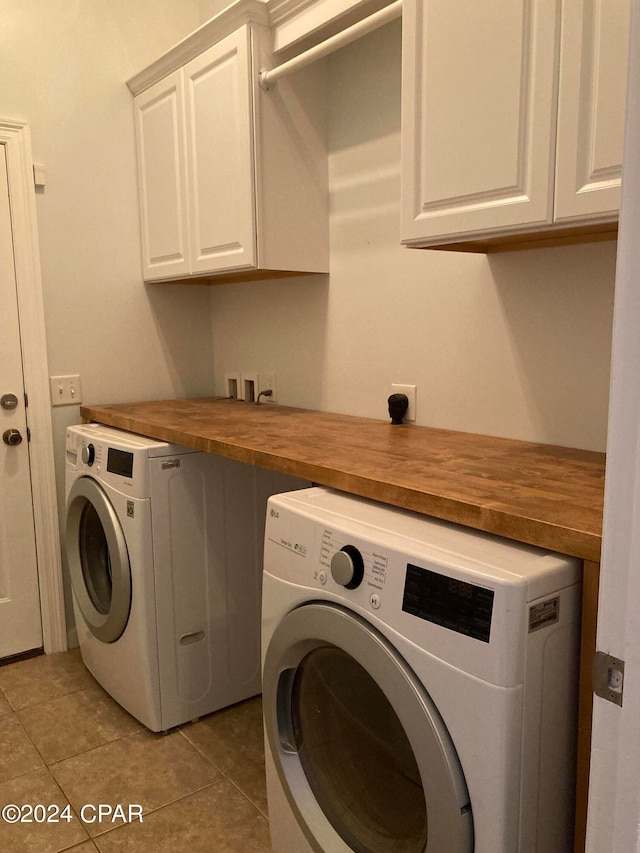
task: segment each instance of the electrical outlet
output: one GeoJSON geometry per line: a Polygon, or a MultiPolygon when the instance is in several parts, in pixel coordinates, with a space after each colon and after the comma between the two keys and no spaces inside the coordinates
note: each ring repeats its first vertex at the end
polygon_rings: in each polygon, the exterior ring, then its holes
{"type": "Polygon", "coordinates": [[[258,374],[254,372],[243,372],[241,375],[241,382],[240,399],[241,399],[247,402],[255,402],[258,394],[259,378],[258,374]]]}
{"type": "Polygon", "coordinates": [[[225,379],[227,396],[234,399],[244,399],[240,396],[242,391],[241,385],[240,374],[239,372],[227,372],[225,375],[225,379]]]}
{"type": "Polygon", "coordinates": [[[266,396],[261,398],[261,402],[273,403],[277,402],[277,392],[276,377],[275,373],[260,373],[259,378],[260,379],[259,386],[260,393],[269,390],[271,391],[271,396],[266,396]]]}
{"type": "Polygon", "coordinates": [[[79,375],[66,375],[64,376],[54,376],[50,377],[50,385],[52,406],[59,406],[76,405],[81,404],[82,400],[80,377],[79,375]]]}
{"type": "Polygon", "coordinates": [[[407,412],[405,416],[405,421],[415,422],[416,418],[417,385],[409,385],[391,384],[391,394],[404,394],[408,397],[409,404],[407,412]]]}

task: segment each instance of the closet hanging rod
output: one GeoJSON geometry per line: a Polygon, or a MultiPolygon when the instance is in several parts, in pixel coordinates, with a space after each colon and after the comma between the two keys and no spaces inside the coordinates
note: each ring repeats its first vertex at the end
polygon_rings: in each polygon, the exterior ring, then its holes
{"type": "Polygon", "coordinates": [[[395,0],[395,2],[340,32],[293,58],[269,70],[262,69],[259,73],[259,85],[265,90],[269,84],[290,73],[328,55],[338,49],[373,31],[383,25],[401,16],[402,12],[402,0],[395,0]]]}

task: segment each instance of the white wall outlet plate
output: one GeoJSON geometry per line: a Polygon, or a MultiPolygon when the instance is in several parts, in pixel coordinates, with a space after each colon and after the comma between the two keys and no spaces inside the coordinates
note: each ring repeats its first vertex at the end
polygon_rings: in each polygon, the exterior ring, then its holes
{"type": "Polygon", "coordinates": [[[65,375],[63,376],[54,376],[50,377],[50,386],[52,406],[80,405],[82,401],[82,396],[80,379],[80,375],[65,375]]]}
{"type": "Polygon", "coordinates": [[[408,397],[409,404],[407,412],[404,418],[405,422],[415,422],[416,418],[417,400],[417,385],[411,385],[391,384],[391,394],[404,394],[408,397]]]}
{"type": "Polygon", "coordinates": [[[271,372],[262,372],[259,374],[260,386],[259,388],[260,392],[271,391],[271,395],[262,397],[260,402],[271,403],[277,403],[277,393],[276,374],[271,372]]]}

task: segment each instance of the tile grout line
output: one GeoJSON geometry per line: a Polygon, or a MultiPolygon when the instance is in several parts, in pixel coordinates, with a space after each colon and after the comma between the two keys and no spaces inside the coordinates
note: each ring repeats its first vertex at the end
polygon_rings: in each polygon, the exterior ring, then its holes
{"type": "Polygon", "coordinates": [[[198,745],[189,739],[188,735],[180,729],[180,733],[184,736],[188,743],[205,759],[220,772],[224,779],[230,782],[242,795],[258,812],[261,815],[268,820],[268,815],[264,813],[262,809],[253,800],[240,786],[232,777],[214,762],[210,757],[206,755],[198,745]]]}
{"type": "MultiPolygon", "coordinates": [[[[180,802],[188,799],[203,791],[218,785],[222,785],[224,778],[219,778],[196,789],[186,794],[177,797],[151,809],[143,811],[143,818],[148,817],[180,802]]],[[[95,839],[102,838],[118,830],[131,825],[126,823],[120,823],[94,836],[88,836],[95,843],[95,839]]]]}
{"type": "MultiPolygon", "coordinates": [[[[187,798],[199,792],[217,784],[221,784],[225,777],[221,770],[208,759],[206,761],[220,773],[220,777],[199,787],[188,793],[177,797],[153,808],[145,808],[143,813],[146,817],[174,803],[187,798]]],[[[69,757],[70,758],[86,755],[96,750],[115,742],[115,740],[125,740],[130,737],[134,737],[151,731],[145,728],[130,733],[122,737],[95,746],[69,757]]],[[[64,790],[50,769],[62,763],[69,759],[65,758],[53,763],[47,767],[50,771],[56,783],[67,800],[69,799],[64,790]]],[[[88,836],[91,840],[102,837],[127,824],[120,823],[94,836],[88,836]]],[[[156,737],[169,737],[174,731],[178,732],[179,728],[165,732],[150,732],[156,737]]],[[[194,748],[195,752],[199,752],[191,742],[187,738],[187,743],[194,748]]],[[[84,823],[80,820],[81,826],[85,827],[84,823]]]]}
{"type": "Polygon", "coordinates": [[[88,754],[104,747],[117,741],[126,739],[140,734],[144,730],[137,730],[124,735],[120,737],[117,737],[112,739],[90,747],[85,750],[78,752],[64,758],[52,762],[46,767],[53,768],[67,761],[80,756],[88,754]]]}
{"type": "MultiPolygon", "coordinates": [[[[30,773],[38,772],[44,770],[48,775],[56,787],[60,792],[63,798],[68,805],[87,837],[85,841],[92,838],[86,829],[84,824],[79,815],[71,804],[68,796],[59,783],[51,769],[53,765],[49,765],[33,740],[28,733],[19,717],[17,712],[12,712],[28,740],[36,751],[43,763],[41,767],[31,769],[3,781],[9,782],[22,777],[30,773]]],[[[64,849],[70,849],[78,844],[83,842],[77,842],[64,849]]]]}
{"type": "Polygon", "coordinates": [[[268,821],[269,820],[268,816],[249,796],[239,785],[237,782],[230,777],[224,777],[233,785],[234,785],[241,795],[255,808],[258,813],[268,821]]]}
{"type": "MultiPolygon", "coordinates": [[[[34,708],[59,698],[77,693],[87,689],[91,686],[100,686],[80,658],[82,668],[81,673],[89,675],[93,684],[76,686],[70,689],[53,696],[48,696],[43,699],[34,702],[20,707],[15,707],[7,691],[7,687],[2,685],[1,672],[0,666],[0,690],[5,697],[11,709],[16,712],[34,708]]],[[[8,665],[10,667],[21,667],[33,660],[41,661],[47,658],[47,655],[16,662],[8,665]]],[[[38,677],[37,674],[32,676],[30,674],[26,677],[31,681],[38,677]]],[[[67,654],[73,650],[69,650],[62,654],[67,654]]]]}
{"type": "MultiPolygon", "coordinates": [[[[48,761],[41,752],[36,743],[31,737],[19,715],[26,712],[27,713],[46,704],[50,704],[76,694],[95,691],[96,687],[90,686],[71,693],[66,693],[44,702],[29,706],[14,712],[18,718],[28,738],[41,756],[47,767],[51,767],[64,761],[84,754],[105,745],[138,733],[143,729],[137,729],[123,733],[117,733],[113,736],[105,739],[98,743],[65,755],[63,757],[48,761]]],[[[116,702],[110,698],[109,696],[110,701],[116,702]]],[[[102,691],[98,684],[98,689],[102,691]]],[[[121,709],[127,713],[126,709],[121,709]]]]}
{"type": "Polygon", "coordinates": [[[80,841],[76,841],[66,847],[61,848],[59,853],[71,849],[92,839],[79,815],[73,807],[68,797],[51,771],[50,767],[46,763],[42,755],[24,727],[16,712],[10,712],[16,719],[31,744],[38,754],[43,763],[40,767],[32,768],[3,780],[0,784],[11,783],[28,775],[34,773],[45,772],[60,793],[63,799],[70,809],[86,837],[80,841]]]}
{"type": "Polygon", "coordinates": [[[12,716],[22,731],[28,742],[36,752],[38,757],[42,763],[39,767],[31,768],[16,774],[6,779],[1,780],[0,784],[12,781],[33,772],[44,769],[48,770],[47,765],[42,755],[25,729],[17,713],[13,710],[8,714],[1,716],[5,717],[12,716]]]}

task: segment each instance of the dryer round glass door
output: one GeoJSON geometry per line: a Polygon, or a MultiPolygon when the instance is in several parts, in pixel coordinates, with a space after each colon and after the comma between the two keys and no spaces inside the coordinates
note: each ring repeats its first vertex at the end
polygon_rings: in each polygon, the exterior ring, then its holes
{"type": "Polygon", "coordinates": [[[338,853],[470,853],[473,849],[473,821],[467,788],[455,748],[439,712],[409,666],[383,636],[353,612],[329,603],[309,603],[287,614],[276,629],[267,648],[263,677],[263,703],[267,738],[281,784],[294,815],[313,849],[338,853]]]}
{"type": "Polygon", "coordinates": [[[74,595],[87,627],[102,642],[113,642],[121,636],[127,624],[131,603],[131,574],[126,541],[115,510],[105,492],[95,480],[89,477],[80,477],[72,486],[67,503],[66,534],[66,550],[74,595]]]}

